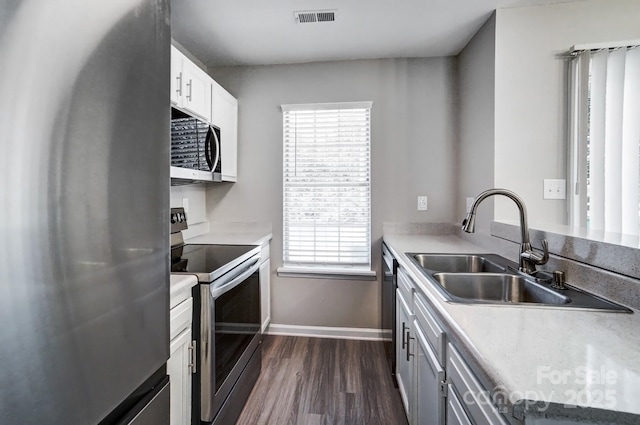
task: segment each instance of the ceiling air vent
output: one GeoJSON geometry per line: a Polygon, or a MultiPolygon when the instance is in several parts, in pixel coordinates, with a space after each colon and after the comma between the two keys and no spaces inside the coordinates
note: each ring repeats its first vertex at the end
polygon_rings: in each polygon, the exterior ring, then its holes
{"type": "Polygon", "coordinates": [[[336,10],[322,10],[320,11],[298,11],[294,12],[294,16],[297,23],[308,23],[327,22],[331,22],[335,21],[336,14],[336,10]]]}

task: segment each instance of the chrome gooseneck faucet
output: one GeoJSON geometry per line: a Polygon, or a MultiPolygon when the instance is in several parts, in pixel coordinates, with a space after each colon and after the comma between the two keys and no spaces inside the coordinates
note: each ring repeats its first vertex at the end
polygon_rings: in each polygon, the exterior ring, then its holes
{"type": "Polygon", "coordinates": [[[521,238],[521,243],[519,257],[519,271],[524,273],[531,274],[536,271],[536,265],[541,265],[546,263],[549,257],[548,244],[544,238],[541,242],[543,250],[542,254],[534,251],[530,243],[527,221],[527,217],[526,208],[521,198],[512,191],[505,189],[489,189],[479,194],[475,199],[468,214],[462,223],[462,230],[468,233],[473,233],[475,230],[475,215],[479,204],[485,199],[494,195],[502,195],[507,197],[515,202],[519,210],[520,216],[521,238]]]}

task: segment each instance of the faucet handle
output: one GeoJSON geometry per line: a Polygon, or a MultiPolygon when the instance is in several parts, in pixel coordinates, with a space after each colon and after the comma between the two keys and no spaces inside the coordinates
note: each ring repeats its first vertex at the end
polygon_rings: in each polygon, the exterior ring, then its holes
{"type": "Polygon", "coordinates": [[[554,271],[553,273],[554,277],[554,281],[552,285],[551,284],[551,288],[560,290],[564,290],[568,288],[565,285],[565,273],[562,271],[554,271]]]}
{"type": "Polygon", "coordinates": [[[537,265],[541,265],[546,264],[549,258],[548,243],[546,239],[541,240],[542,248],[542,253],[536,251],[532,249],[531,250],[527,250],[521,253],[520,256],[528,261],[537,265]]]}

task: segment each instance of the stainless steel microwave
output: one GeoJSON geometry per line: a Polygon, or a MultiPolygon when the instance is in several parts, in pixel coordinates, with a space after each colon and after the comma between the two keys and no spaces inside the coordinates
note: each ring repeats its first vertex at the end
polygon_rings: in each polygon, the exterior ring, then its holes
{"type": "Polygon", "coordinates": [[[171,107],[171,185],[199,182],[218,182],[222,180],[221,169],[220,129],[201,119],[188,114],[176,108],[171,107]]]}

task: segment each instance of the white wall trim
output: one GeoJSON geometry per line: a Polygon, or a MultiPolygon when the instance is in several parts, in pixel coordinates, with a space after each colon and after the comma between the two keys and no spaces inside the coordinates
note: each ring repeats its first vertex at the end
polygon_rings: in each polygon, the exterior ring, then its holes
{"type": "Polygon", "coordinates": [[[282,112],[293,111],[320,110],[347,109],[372,109],[373,101],[359,101],[357,102],[346,102],[324,103],[296,104],[285,104],[281,105],[282,112]]]}
{"type": "Polygon", "coordinates": [[[299,336],[310,337],[344,339],[367,340],[383,341],[382,331],[380,329],[368,328],[329,327],[315,326],[288,325],[284,324],[275,324],[271,323],[268,327],[265,333],[271,335],[299,336]]]}
{"type": "Polygon", "coordinates": [[[284,266],[277,268],[277,275],[280,277],[309,278],[326,279],[372,281],[378,280],[377,279],[376,271],[368,268],[331,268],[319,266],[315,267],[311,266],[307,267],[299,266],[284,266]]]}

